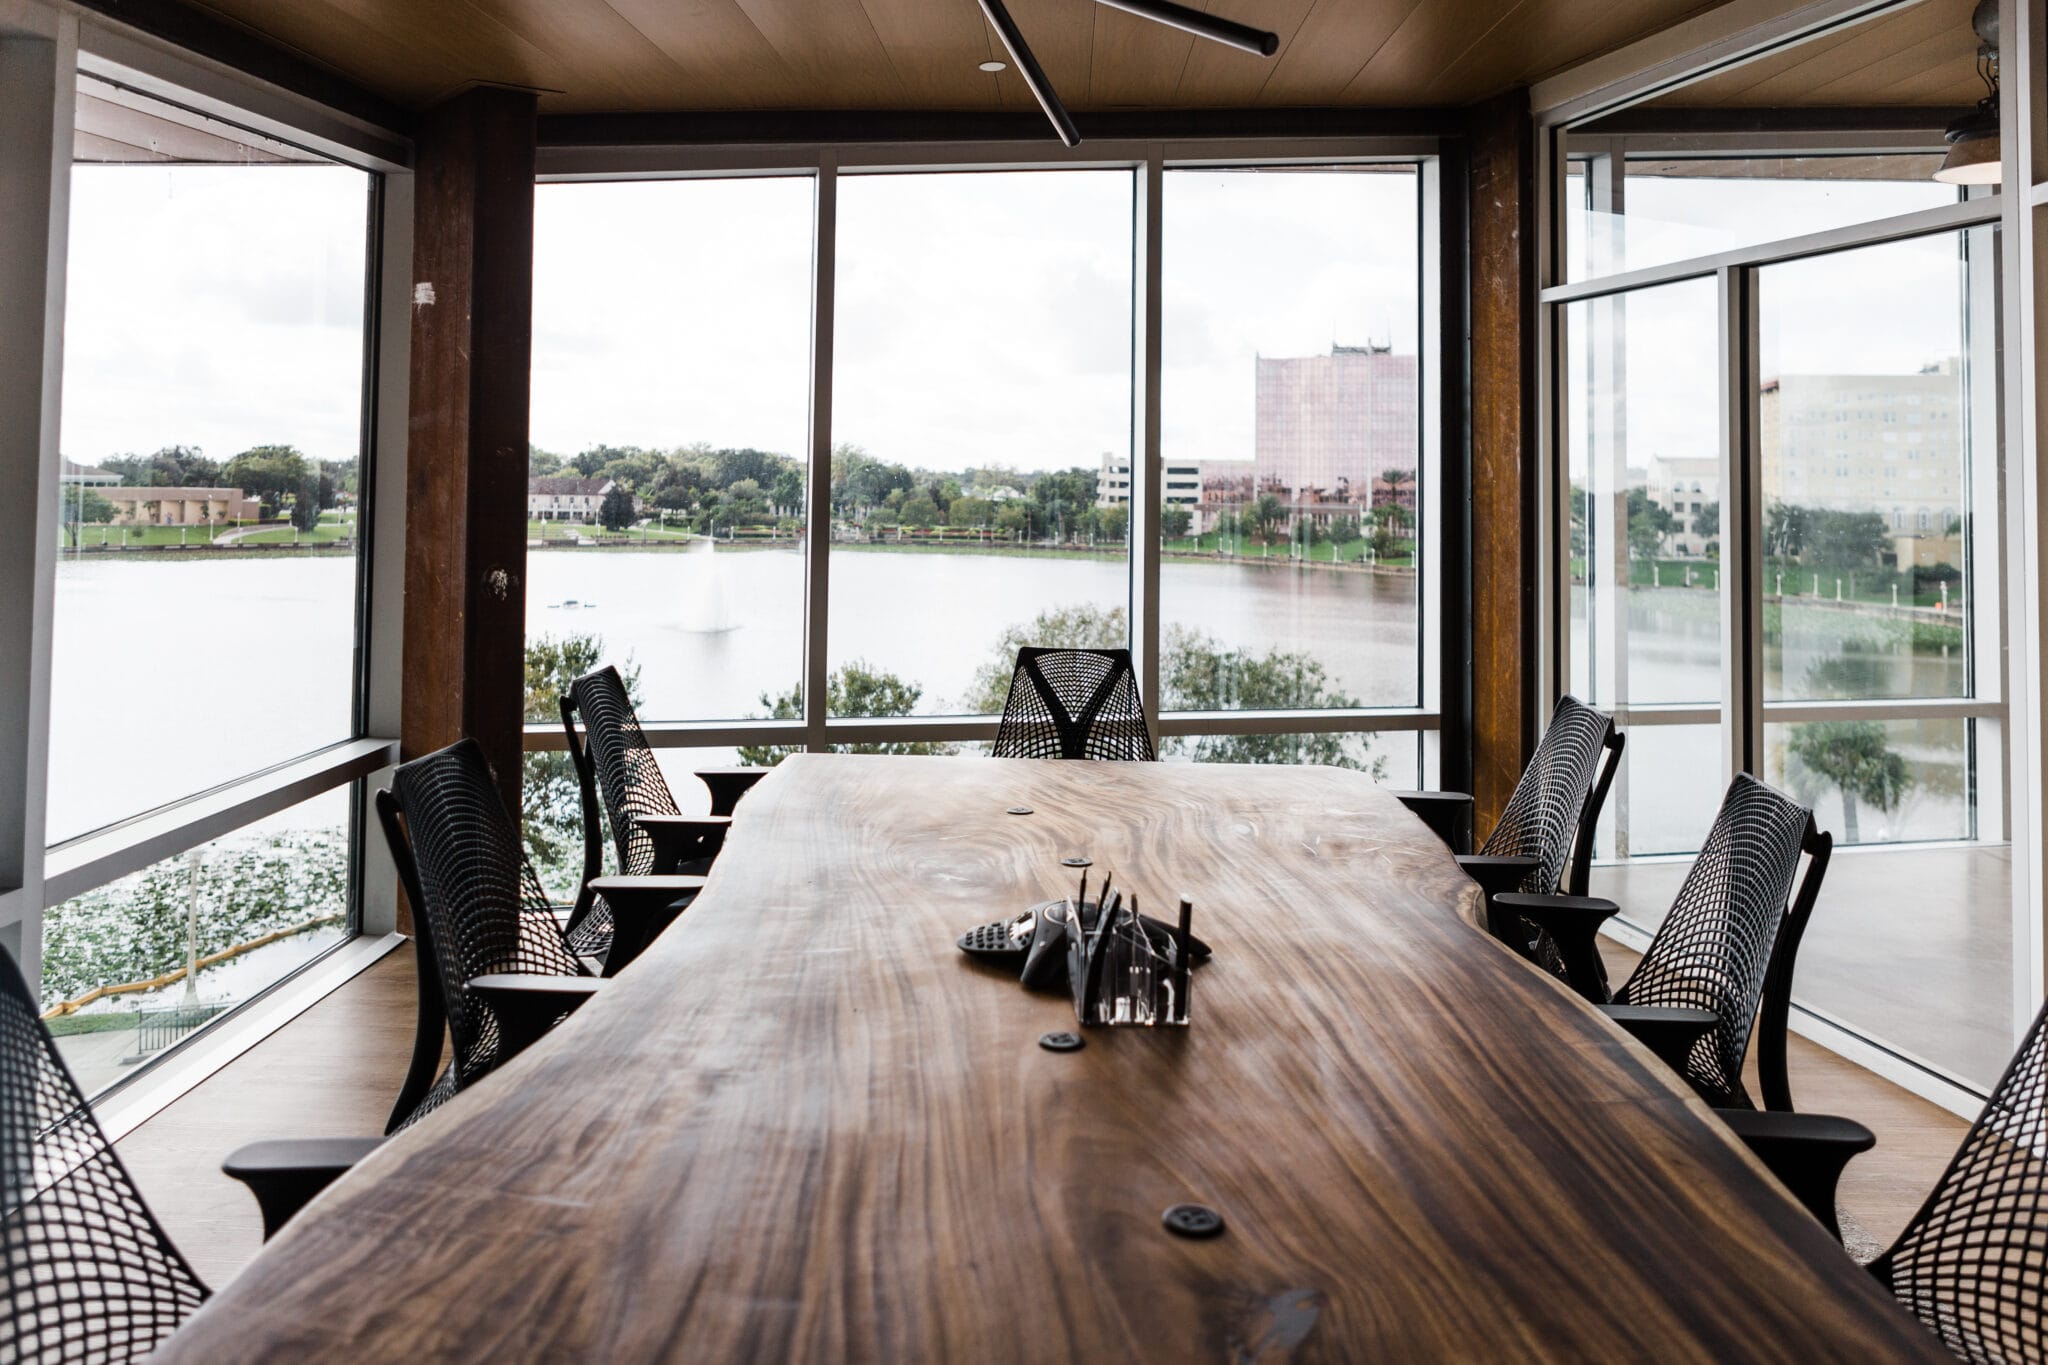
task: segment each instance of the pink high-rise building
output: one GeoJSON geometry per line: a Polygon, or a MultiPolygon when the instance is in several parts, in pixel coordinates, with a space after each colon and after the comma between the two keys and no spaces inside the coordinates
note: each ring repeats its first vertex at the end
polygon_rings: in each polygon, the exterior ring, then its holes
{"type": "Polygon", "coordinates": [[[1412,506],[1419,451],[1419,388],[1417,358],[1374,346],[1334,346],[1329,355],[1256,359],[1255,472],[1258,492],[1274,492],[1295,508],[1329,504],[1365,507],[1393,496],[1412,506]],[[1381,481],[1388,469],[1406,471],[1411,477],[1397,490],[1381,481]]]}

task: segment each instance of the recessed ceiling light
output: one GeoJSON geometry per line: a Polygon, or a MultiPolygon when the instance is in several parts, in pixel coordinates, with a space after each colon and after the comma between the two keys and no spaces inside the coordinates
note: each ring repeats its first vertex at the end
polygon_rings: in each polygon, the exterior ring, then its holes
{"type": "Polygon", "coordinates": [[[978,69],[983,72],[990,73],[997,73],[1006,69],[1006,62],[990,60],[980,63],[978,69]]]}

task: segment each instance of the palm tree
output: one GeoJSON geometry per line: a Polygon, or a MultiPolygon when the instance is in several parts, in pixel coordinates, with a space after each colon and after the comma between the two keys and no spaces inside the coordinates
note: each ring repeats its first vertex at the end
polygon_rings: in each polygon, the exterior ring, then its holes
{"type": "Polygon", "coordinates": [[[1844,843],[1858,843],[1858,802],[1865,802],[1881,812],[1896,811],[1914,780],[1902,755],[1891,748],[1883,724],[1875,721],[1815,722],[1794,726],[1788,744],[1792,782],[1804,800],[1811,802],[1825,785],[1839,790],[1843,804],[1844,843]]]}
{"type": "Polygon", "coordinates": [[[1277,528],[1285,518],[1285,509],[1280,499],[1274,493],[1262,493],[1247,511],[1250,520],[1259,539],[1269,543],[1274,538],[1277,528]]]}

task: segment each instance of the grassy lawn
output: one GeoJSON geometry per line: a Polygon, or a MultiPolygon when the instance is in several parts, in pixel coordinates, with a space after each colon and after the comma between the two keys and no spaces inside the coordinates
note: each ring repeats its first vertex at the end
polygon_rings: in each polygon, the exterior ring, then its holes
{"type": "Polygon", "coordinates": [[[93,547],[103,545],[120,546],[203,545],[218,535],[236,529],[230,524],[218,524],[214,526],[118,526],[89,524],[77,529],[82,533],[75,543],[71,537],[71,528],[66,528],[66,548],[93,547]]]}
{"type": "MultiPolygon", "coordinates": [[[[1165,541],[1163,548],[1168,553],[1199,554],[1215,554],[1220,544],[1227,553],[1250,559],[1266,558],[1286,559],[1291,547],[1283,542],[1265,548],[1248,539],[1231,536],[1221,537],[1212,532],[1199,536],[1165,541]]],[[[1368,558],[1368,543],[1362,539],[1340,545],[1327,540],[1307,547],[1308,562],[1341,564],[1366,562],[1368,558]]],[[[1407,566],[1413,563],[1414,545],[1412,541],[1402,541],[1396,553],[1378,562],[1391,566],[1407,566]]]]}
{"type": "Polygon", "coordinates": [[[328,521],[324,520],[311,532],[297,532],[289,525],[253,533],[242,537],[238,544],[313,544],[333,542],[353,536],[355,529],[354,521],[328,521]]]}
{"type": "MultiPolygon", "coordinates": [[[[1766,598],[1805,599],[1832,602],[1838,600],[1868,605],[1893,606],[1893,583],[1898,585],[1896,605],[1903,607],[1937,608],[1943,605],[1939,582],[1919,580],[1887,569],[1848,571],[1803,567],[1795,562],[1772,559],[1765,562],[1762,585],[1766,598]]],[[[1654,561],[1630,560],[1631,587],[1691,588],[1706,591],[1718,589],[1721,567],[1716,560],[1659,559],[1654,561]]],[[[1948,593],[1948,607],[1953,610],[1963,604],[1959,584],[1951,584],[1948,593]]],[[[1573,558],[1572,571],[1575,580],[1583,583],[1586,569],[1584,558],[1573,558]]]]}

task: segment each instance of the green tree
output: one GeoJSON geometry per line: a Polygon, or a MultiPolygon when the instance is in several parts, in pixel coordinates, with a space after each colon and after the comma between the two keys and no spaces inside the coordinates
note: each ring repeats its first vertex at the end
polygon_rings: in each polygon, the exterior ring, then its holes
{"type": "Polygon", "coordinates": [[[1185,538],[1191,529],[1192,521],[1192,513],[1187,507],[1170,504],[1162,505],[1160,516],[1161,534],[1164,539],[1173,540],[1185,538]]]}
{"type": "Polygon", "coordinates": [[[321,505],[321,477],[316,473],[309,472],[302,480],[295,493],[290,512],[290,523],[301,533],[311,533],[319,524],[321,505]]]}
{"type": "Polygon", "coordinates": [[[940,514],[938,507],[928,495],[920,494],[905,501],[902,505],[900,513],[901,524],[909,527],[928,528],[937,524],[940,514]]]}
{"type": "Polygon", "coordinates": [[[287,445],[267,445],[250,448],[233,457],[219,473],[226,486],[238,488],[259,498],[269,513],[273,515],[286,496],[296,494],[307,479],[310,463],[295,447],[287,445]]]}
{"type": "Polygon", "coordinates": [[[1841,794],[1845,844],[1859,843],[1858,811],[1860,802],[1886,813],[1896,810],[1914,781],[1903,756],[1891,748],[1883,723],[1875,721],[1811,722],[1790,727],[1788,773],[1792,786],[1809,805],[1830,787],[1841,794]]]}
{"type": "Polygon", "coordinates": [[[1129,523],[1129,507],[1120,505],[1095,509],[1095,525],[1097,534],[1102,540],[1112,543],[1121,542],[1127,538],[1129,523]]]}
{"type": "Polygon", "coordinates": [[[1342,516],[1333,520],[1329,530],[1329,536],[1332,542],[1339,546],[1349,545],[1362,539],[1364,535],[1358,518],[1350,516],[1342,516]]]}
{"type": "MultiPolygon", "coordinates": [[[[1162,708],[1168,710],[1305,709],[1355,707],[1359,701],[1331,685],[1325,667],[1306,654],[1281,650],[1255,651],[1227,647],[1208,633],[1175,625],[1163,633],[1161,662],[1162,708]]],[[[1018,648],[1026,644],[1054,648],[1116,648],[1128,644],[1128,619],[1124,609],[1076,605],[1049,609],[1030,620],[1012,624],[999,635],[985,664],[978,670],[961,710],[977,714],[1000,714],[1006,700],[1018,648]]],[[[1307,763],[1358,768],[1383,777],[1385,761],[1370,754],[1369,742],[1361,736],[1323,735],[1259,735],[1167,739],[1161,746],[1163,753],[1202,761],[1307,763]]]]}
{"type": "Polygon", "coordinates": [[[1001,503],[996,514],[995,527],[999,532],[1020,537],[1028,535],[1031,529],[1031,518],[1028,508],[1017,501],[1013,500],[1001,503]]]}
{"type": "Polygon", "coordinates": [[[205,458],[198,447],[175,445],[162,448],[149,457],[126,455],[103,460],[102,467],[121,476],[128,486],[172,486],[201,487],[219,485],[222,471],[218,462],[205,458]]]}
{"type": "MultiPolygon", "coordinates": [[[[837,716],[898,717],[911,715],[922,695],[922,688],[858,659],[835,670],[827,679],[828,713],[837,716]]],[[[890,743],[830,746],[830,751],[914,755],[942,755],[957,752],[952,744],[940,742],[898,742],[890,743]]],[[[804,747],[796,745],[757,745],[739,747],[740,763],[771,767],[804,747]]],[[[771,719],[800,719],[804,713],[800,686],[778,696],[762,695],[760,700],[771,719]]]]}
{"type": "Polygon", "coordinates": [[[976,528],[989,525],[995,518],[995,504],[988,499],[974,496],[962,496],[953,500],[948,510],[948,523],[955,528],[976,528]]]}
{"type": "Polygon", "coordinates": [[[68,528],[73,546],[81,545],[84,526],[88,524],[103,525],[112,522],[118,513],[113,503],[91,487],[83,485],[69,485],[62,489],[62,524],[68,528]]]}
{"type": "Polygon", "coordinates": [[[1629,552],[1632,559],[1653,560],[1661,553],[1664,540],[1676,527],[1677,523],[1669,511],[1651,499],[1646,488],[1632,487],[1627,491],[1628,537],[1629,552]]]}
{"type": "Polygon", "coordinates": [[[1280,538],[1280,530],[1285,520],[1285,506],[1275,493],[1261,493],[1252,504],[1246,508],[1241,518],[1247,534],[1264,543],[1269,544],[1280,538]]]}
{"type": "Polygon", "coordinates": [[[623,485],[615,482],[606,493],[601,501],[598,512],[598,522],[604,530],[615,532],[624,531],[632,525],[635,519],[634,498],[623,485]]]}
{"type": "Polygon", "coordinates": [[[1705,540],[1712,540],[1719,535],[1720,508],[1719,503],[1710,501],[1703,504],[1700,511],[1694,515],[1691,528],[1693,534],[1705,540]]]}
{"type": "Polygon", "coordinates": [[[1890,536],[1882,514],[1877,512],[1853,512],[1830,509],[1809,509],[1809,525],[1801,563],[1848,572],[1876,568],[1891,548],[1890,536]]]}
{"type": "MultiPolygon", "coordinates": [[[[573,761],[565,750],[524,754],[521,792],[522,834],[526,852],[552,893],[559,895],[574,888],[582,871],[583,835],[581,795],[573,761]]],[[[604,665],[605,652],[601,636],[574,634],[559,638],[546,635],[528,641],[525,652],[524,717],[529,723],[560,724],[559,702],[575,679],[604,665]]],[[[636,707],[642,702],[639,668],[629,661],[618,666],[628,697],[636,707]]]]}
{"type": "Polygon", "coordinates": [[[800,512],[803,499],[804,480],[800,470],[792,466],[777,474],[771,486],[770,500],[776,509],[793,514],[800,512]]]}
{"type": "Polygon", "coordinates": [[[546,451],[529,443],[528,478],[554,476],[563,466],[563,459],[560,455],[546,451]]]}
{"type": "Polygon", "coordinates": [[[1809,509],[1800,505],[1773,502],[1766,507],[1763,525],[1764,552],[1766,556],[1778,558],[1797,558],[1803,553],[1810,521],[1809,509]]]}

